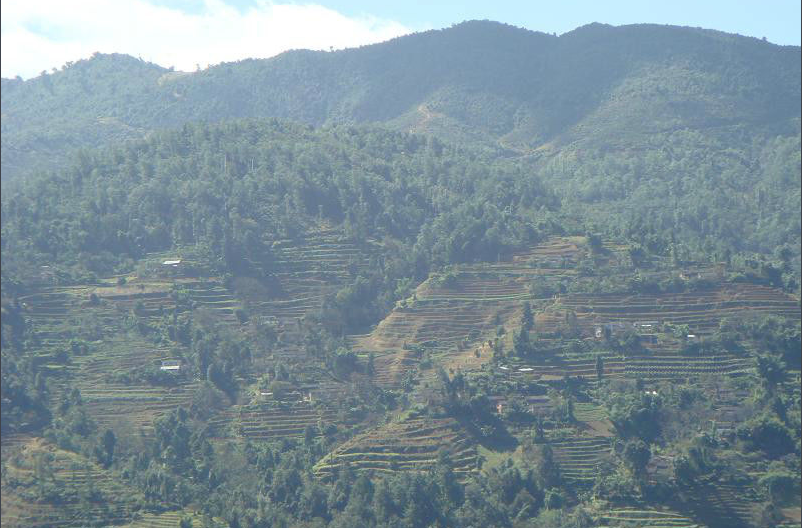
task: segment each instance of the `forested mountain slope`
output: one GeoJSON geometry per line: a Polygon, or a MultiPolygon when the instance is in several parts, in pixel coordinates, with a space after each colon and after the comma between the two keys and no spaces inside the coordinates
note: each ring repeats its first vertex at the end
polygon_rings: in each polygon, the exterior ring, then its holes
{"type": "Polygon", "coordinates": [[[28,81],[2,79],[3,179],[8,179],[37,167],[52,167],[77,146],[95,146],[196,120],[215,121],[243,117],[281,117],[317,125],[328,123],[385,122],[396,128],[435,133],[452,140],[525,153],[539,147],[553,148],[571,142],[608,148],[643,147],[651,134],[685,129],[700,130],[707,136],[739,129],[742,135],[794,133],[800,113],[800,48],[774,45],[749,38],[701,29],[651,25],[613,27],[593,23],[558,37],[485,21],[473,21],[440,30],[410,35],[375,45],[334,52],[291,51],[270,59],[227,63],[192,73],[176,72],[122,55],[98,55],[28,81]]]}
{"type": "Polygon", "coordinates": [[[520,165],[444,144],[435,139],[376,128],[337,127],[322,130],[278,120],[244,121],[215,125],[186,125],[180,130],[160,133],[153,138],[80,155],[65,171],[12,183],[3,195],[3,277],[29,277],[32,264],[54,266],[63,271],[67,282],[88,273],[99,274],[127,270],[146,254],[193,246],[204,255],[205,266],[219,272],[267,275],[275,258],[274,241],[303,237],[309,227],[323,223],[340,226],[349,239],[358,243],[387,239],[403,245],[396,255],[388,244],[385,259],[400,258],[402,276],[425,276],[431,267],[454,262],[493,258],[552,229],[551,215],[559,205],[554,195],[520,165]]]}
{"type": "Polygon", "coordinates": [[[473,22],[333,54],[301,51],[184,74],[123,56],[100,55],[30,81],[2,80],[3,190],[0,210],[2,349],[0,452],[3,526],[150,526],[309,527],[551,526],[562,528],[644,525],[717,528],[799,526],[800,380],[800,50],[712,31],[651,25],[614,27],[592,24],[557,38],[489,22],[473,22]]]}
{"type": "Polygon", "coordinates": [[[775,286],[799,291],[799,135],[756,143],[752,149],[736,150],[711,140],[698,150],[692,132],[673,133],[651,151],[568,150],[544,159],[504,159],[420,135],[354,126],[315,128],[276,120],[246,120],[217,125],[191,125],[99,151],[83,151],[63,170],[10,182],[3,195],[3,276],[29,275],[32,264],[58,267],[67,282],[91,274],[127,271],[145,254],[188,246],[201,248],[215,271],[255,273],[249,261],[268,266],[274,240],[302,236],[308,226],[325,222],[342,226],[351,241],[389,238],[403,245],[403,275],[421,278],[432,269],[450,263],[493,258],[548,234],[593,232],[632,243],[635,254],[658,254],[678,260],[722,261],[775,286]]]}

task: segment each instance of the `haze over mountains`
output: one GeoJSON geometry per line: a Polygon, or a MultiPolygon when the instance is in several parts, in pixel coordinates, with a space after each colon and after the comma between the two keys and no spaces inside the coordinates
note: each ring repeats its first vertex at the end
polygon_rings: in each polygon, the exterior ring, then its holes
{"type": "Polygon", "coordinates": [[[2,79],[2,174],[5,181],[36,168],[54,168],[75,147],[93,147],[146,135],[151,130],[178,126],[189,121],[216,121],[246,117],[279,117],[314,124],[381,122],[397,129],[433,133],[447,140],[486,147],[513,155],[553,149],[571,143],[616,149],[643,146],[651,134],[691,129],[712,137],[739,131],[761,136],[794,134],[800,126],[800,47],[774,45],[756,39],[695,28],[652,25],[610,26],[593,23],[558,37],[488,21],[471,21],[445,29],[410,35],[379,44],[335,52],[290,51],[270,59],[226,63],[195,73],[177,72],[124,55],[98,55],[28,81],[2,79]]]}
{"type": "Polygon", "coordinates": [[[557,37],[490,22],[467,23],[338,53],[292,51],[268,60],[247,60],[192,73],[175,72],[125,55],[99,55],[29,81],[2,79],[1,295],[2,522],[9,527],[95,526],[333,527],[530,526],[672,526],[680,528],[798,527],[802,408],[800,396],[800,49],[703,29],[648,25],[615,27],[593,24],[557,37]]]}

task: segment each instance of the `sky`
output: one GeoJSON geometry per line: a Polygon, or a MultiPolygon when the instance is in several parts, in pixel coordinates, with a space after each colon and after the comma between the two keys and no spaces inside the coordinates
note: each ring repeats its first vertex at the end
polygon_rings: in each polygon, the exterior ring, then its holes
{"type": "Polygon", "coordinates": [[[558,35],[594,21],[611,24],[655,23],[709,28],[761,38],[780,45],[800,45],[800,0],[454,0],[442,1],[312,0],[305,2],[258,0],[1,0],[0,5],[0,72],[4,78],[18,76],[27,79],[96,53],[123,53],[182,71],[192,71],[215,64],[247,58],[268,58],[289,49],[340,49],[379,42],[413,32],[446,27],[465,20],[486,19],[558,35]]]}

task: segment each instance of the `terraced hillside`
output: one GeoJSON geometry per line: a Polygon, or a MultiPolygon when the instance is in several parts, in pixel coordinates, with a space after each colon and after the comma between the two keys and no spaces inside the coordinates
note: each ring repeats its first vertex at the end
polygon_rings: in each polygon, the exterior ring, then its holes
{"type": "Polygon", "coordinates": [[[51,374],[60,374],[64,368],[63,362],[59,360],[59,352],[69,340],[82,334],[98,339],[113,329],[113,323],[107,319],[98,317],[96,311],[87,306],[82,306],[82,300],[73,288],[44,288],[40,290],[20,298],[21,305],[26,323],[33,337],[34,353],[36,358],[51,374]],[[77,310],[83,308],[81,313],[77,310]]]}
{"type": "MultiPolygon", "coordinates": [[[[593,389],[598,386],[596,357],[605,342],[594,335],[599,324],[620,323],[622,328],[656,336],[638,352],[603,349],[603,378],[636,378],[653,382],[736,376],[753,371],[753,360],[746,355],[681,354],[680,347],[690,342],[668,333],[669,325],[686,324],[699,339],[712,334],[724,317],[753,312],[799,317],[799,302],[775,289],[746,284],[719,283],[711,290],[659,295],[553,294],[584,280],[576,268],[594,257],[583,238],[555,238],[499,261],[454,266],[430,277],[368,334],[347,337],[362,362],[372,355],[375,369],[369,380],[385,389],[403,389],[405,402],[425,403],[436,391],[434,363],[451,372],[489,373],[517,392],[489,398],[503,409],[514,396],[545,429],[540,441],[549,445],[564,482],[571,488],[587,491],[596,478],[599,466],[615,456],[612,448],[615,431],[593,389]],[[565,422],[556,415],[552,387],[561,390],[567,378],[584,378],[582,398],[573,404],[573,417],[565,422]],[[535,329],[529,335],[538,352],[521,358],[512,353],[513,334],[519,331],[522,303],[529,302],[535,313],[535,329]],[[573,314],[581,332],[568,340],[564,335],[568,313],[573,314]]],[[[226,288],[221,278],[189,276],[107,278],[101,284],[67,288],[47,286],[20,299],[36,344],[36,359],[48,368],[57,388],[79,387],[88,413],[103,427],[149,433],[154,419],[190,402],[199,384],[187,376],[166,387],[122,380],[121,375],[185,353],[178,344],[143,333],[138,325],[158,325],[171,314],[186,313],[246,336],[260,324],[269,324],[277,334],[275,346],[252,362],[252,373],[242,379],[240,401],[212,414],[208,430],[213,441],[268,441],[320,433],[327,423],[344,424],[344,415],[334,409],[350,387],[322,367],[310,364],[302,338],[302,320],[371,262],[372,252],[344,241],[338,232],[321,230],[303,240],[276,241],[263,290],[245,291],[241,284],[226,288]],[[257,388],[253,380],[280,362],[291,367],[293,397],[281,401],[257,388]]],[[[466,476],[481,468],[478,442],[455,418],[431,417],[418,410],[354,436],[329,452],[313,466],[315,476],[325,482],[334,480],[343,467],[370,474],[428,470],[445,451],[458,474],[466,476]]],[[[681,510],[693,518],[671,511],[623,507],[607,511],[598,518],[601,527],[618,525],[694,527],[716,516],[736,526],[749,526],[761,504],[754,485],[725,483],[703,484],[681,510]]],[[[62,524],[66,518],[42,502],[31,506],[23,494],[3,491],[3,505],[9,508],[12,526],[62,524]]],[[[179,522],[182,512],[137,515],[122,502],[109,509],[86,510],[118,524],[165,526],[179,522]]],[[[710,395],[718,433],[730,434],[740,418],[737,403],[746,395],[717,390],[710,395]]],[[[596,261],[619,259],[623,248],[609,247],[596,261]]],[[[507,424],[513,434],[529,432],[527,426],[507,424]]],[[[23,478],[28,470],[22,463],[12,469],[23,478]]],[[[20,437],[15,445],[24,446],[31,440],[20,437]]],[[[87,485],[78,477],[75,490],[87,485]]],[[[501,458],[517,451],[491,454],[501,458]]],[[[154,263],[167,256],[154,255],[154,263]]]]}
{"type": "Polygon", "coordinates": [[[308,314],[320,309],[327,295],[335,293],[369,265],[371,257],[376,255],[379,246],[369,242],[360,246],[346,240],[342,231],[322,228],[297,239],[285,239],[273,241],[271,247],[272,259],[269,265],[262,267],[263,272],[271,277],[271,285],[268,295],[249,304],[262,320],[276,327],[280,335],[281,346],[275,350],[275,358],[299,359],[303,357],[297,331],[299,321],[308,314]]]}
{"type": "MultiPolygon", "coordinates": [[[[712,289],[688,292],[655,295],[639,294],[568,294],[559,297],[555,307],[573,310],[585,335],[593,335],[593,327],[598,324],[618,322],[628,324],[654,320],[659,324],[687,325],[693,334],[702,336],[714,333],[723,319],[748,313],[764,313],[797,318],[801,317],[799,301],[774,288],[750,284],[734,284],[720,283],[712,289]]],[[[555,315],[544,315],[537,320],[546,331],[554,330],[561,320],[555,315]]]]}
{"type": "Polygon", "coordinates": [[[265,301],[262,305],[266,310],[265,314],[280,318],[301,317],[310,310],[319,307],[325,295],[338,285],[342,284],[368,265],[370,257],[375,254],[377,247],[369,243],[362,247],[348,241],[342,231],[324,228],[309,233],[299,239],[283,239],[272,242],[271,249],[273,256],[268,271],[276,276],[280,284],[277,299],[265,301]]]}
{"type": "MultiPolygon", "coordinates": [[[[799,301],[777,289],[750,284],[719,283],[711,289],[681,293],[653,295],[639,294],[565,294],[539,305],[535,317],[537,354],[526,358],[509,357],[499,371],[512,378],[557,382],[565,377],[580,377],[594,384],[596,377],[596,355],[603,358],[603,376],[608,377],[627,377],[654,381],[665,380],[683,380],[712,374],[739,375],[753,371],[754,360],[746,356],[704,352],[680,353],[680,349],[704,340],[719,329],[720,323],[727,318],[744,315],[768,314],[797,319],[801,316],[799,301]],[[599,328],[611,327],[614,336],[621,332],[632,332],[640,336],[641,352],[617,351],[598,335],[599,328]],[[594,345],[596,352],[575,352],[562,346],[559,335],[566,330],[568,316],[574,317],[574,324],[585,343],[594,345]],[[688,336],[677,337],[675,329],[688,324],[688,336]]],[[[505,348],[512,348],[512,335],[506,335],[505,348]]]]}
{"type": "Polygon", "coordinates": [[[349,337],[353,348],[364,353],[376,352],[376,380],[388,386],[397,386],[405,374],[416,367],[421,350],[427,350],[439,357],[447,367],[485,362],[486,356],[477,362],[471,359],[478,346],[494,336],[498,327],[509,323],[519,311],[523,301],[531,298],[529,286],[532,278],[555,282],[574,273],[569,267],[586,252],[577,241],[570,239],[553,239],[496,263],[463,265],[444,275],[431,278],[419,286],[412,297],[403,301],[369,334],[349,337]]]}
{"type": "MultiPolygon", "coordinates": [[[[538,298],[532,283],[551,285],[555,290],[579,279],[575,266],[591,256],[583,240],[553,239],[502,262],[456,266],[422,284],[369,334],[350,337],[353,348],[364,354],[375,353],[376,374],[373,381],[394,388],[410,374],[419,374],[422,384],[414,392],[421,396],[434,372],[419,367],[423,358],[432,357],[442,366],[471,370],[489,362],[499,325],[516,331],[522,302],[531,301],[536,313],[536,329],[541,343],[555,348],[526,360],[509,355],[495,368],[514,383],[560,382],[567,377],[582,377],[595,387],[597,376],[595,354],[584,356],[560,345],[567,311],[575,314],[582,335],[591,340],[597,324],[618,323],[641,334],[651,332],[657,339],[643,339],[648,353],[626,354],[607,352],[602,354],[604,378],[637,378],[649,381],[683,381],[716,375],[734,376],[753,371],[753,359],[743,356],[677,353],[684,341],[662,332],[664,323],[676,325],[688,324],[699,339],[713,333],[725,317],[754,312],[799,317],[799,303],[778,290],[755,285],[718,283],[712,290],[660,295],[607,295],[574,293],[538,298]]],[[[613,456],[611,438],[615,432],[602,406],[592,401],[576,404],[571,432],[546,430],[547,441],[565,481],[580,487],[593,485],[599,464],[613,456]]],[[[383,471],[415,469],[419,459],[432,460],[437,450],[435,446],[420,447],[416,441],[410,447],[407,431],[399,433],[397,424],[383,426],[349,441],[318,463],[315,473],[322,478],[330,478],[339,466],[346,463],[357,469],[383,471]],[[415,454],[413,462],[405,453],[415,454]]],[[[673,512],[621,510],[602,518],[603,522],[650,526],[700,526],[696,521],[673,512]]],[[[523,399],[531,413],[549,418],[553,410],[546,396],[528,396],[523,399]]],[[[615,262],[623,253],[623,247],[606,248],[605,258],[615,262]]],[[[501,336],[506,349],[512,348],[512,331],[501,336]]],[[[725,421],[730,415],[722,404],[717,411],[725,421]]]]}
{"type": "MultiPolygon", "coordinates": [[[[123,525],[121,528],[173,528],[179,526],[182,519],[188,517],[191,519],[193,528],[200,528],[204,526],[204,522],[202,516],[195,514],[190,514],[180,511],[172,511],[157,514],[151,513],[145,513],[140,515],[138,519],[128,524],[123,525]]],[[[218,524],[215,526],[223,526],[223,524],[218,524]]]]}
{"type": "Polygon", "coordinates": [[[197,386],[197,382],[186,382],[174,387],[157,387],[145,385],[128,385],[107,383],[99,384],[94,387],[84,386],[81,392],[85,407],[94,420],[102,427],[116,429],[120,427],[134,427],[132,430],[151,433],[154,419],[167,414],[180,406],[188,407],[197,386]]]}
{"type": "Polygon", "coordinates": [[[800,461],[799,322],[799,48],[698,28],[591,24],[559,37],[494,23],[474,21],[349,51],[293,51],[266,61],[248,59],[192,73],[171,71],[131,57],[101,54],[29,80],[2,79],[3,101],[3,157],[3,179],[2,216],[2,526],[250,527],[533,526],[728,528],[799,525],[799,502],[780,488],[797,490],[800,461]]]}
{"type": "MultiPolygon", "coordinates": [[[[464,298],[449,299],[448,293],[424,283],[415,293],[416,299],[408,305],[397,307],[388,318],[381,322],[379,326],[369,337],[369,342],[374,346],[380,348],[402,348],[404,343],[415,346],[431,342],[433,348],[439,350],[447,350],[460,342],[471,330],[488,326],[490,322],[485,312],[489,311],[489,305],[482,299],[471,298],[467,292],[464,298]]],[[[463,276],[461,283],[472,283],[471,278],[463,276]]],[[[497,305],[497,301],[489,301],[497,305]]]]}
{"type": "MultiPolygon", "coordinates": [[[[654,381],[684,379],[713,374],[736,375],[753,371],[754,363],[750,358],[724,355],[714,355],[692,356],[673,354],[624,356],[602,354],[604,377],[621,378],[626,377],[654,381]]],[[[535,361],[515,359],[505,364],[509,376],[517,378],[550,381],[561,380],[565,377],[580,377],[591,382],[596,381],[595,359],[572,359],[571,354],[550,356],[546,365],[535,361]]]]}
{"type": "MultiPolygon", "coordinates": [[[[158,367],[162,360],[180,357],[181,347],[171,342],[156,343],[137,332],[133,325],[157,325],[167,315],[192,310],[193,315],[236,331],[246,331],[247,325],[237,319],[236,310],[247,305],[250,321],[271,323],[279,334],[279,343],[271,350],[271,357],[255,357],[255,365],[264,365],[266,360],[284,358],[300,361],[304,359],[298,332],[298,321],[305,315],[320,308],[326,295],[333,293],[369,262],[368,253],[343,240],[340,231],[322,230],[298,240],[279,240],[272,245],[274,258],[269,271],[278,282],[278,287],[266,295],[247,295],[242,301],[216,277],[187,276],[193,261],[185,259],[177,269],[165,269],[161,262],[176,256],[171,254],[150,254],[140,264],[141,276],[110,277],[92,285],[69,287],[43,286],[40,290],[19,299],[36,343],[36,359],[58,377],[56,387],[79,387],[90,414],[103,426],[118,424],[122,420],[139,429],[149,430],[154,418],[180,405],[188,405],[197,384],[181,376],[172,388],[115,381],[118,376],[142,367],[158,367]],[[73,338],[89,344],[76,353],[69,348],[73,338]],[[178,304],[177,299],[183,296],[186,302],[178,304]]],[[[315,371],[310,373],[303,389],[319,397],[343,392],[341,384],[315,371]]],[[[58,398],[61,391],[55,390],[51,397],[58,398]]]]}
{"type": "MultiPolygon", "coordinates": [[[[376,380],[390,386],[396,386],[407,372],[415,367],[420,357],[420,350],[425,349],[437,354],[458,353],[476,345],[494,329],[494,319],[504,321],[512,316],[520,303],[513,300],[500,298],[468,301],[460,299],[437,299],[444,292],[439,288],[431,288],[425,283],[416,292],[417,299],[407,306],[397,308],[369,335],[352,338],[352,348],[364,353],[376,352],[376,380]]],[[[471,277],[461,277],[463,283],[471,283],[471,277]]],[[[490,294],[500,294],[499,289],[490,294]]]]}
{"type": "Polygon", "coordinates": [[[689,518],[678,513],[668,510],[624,508],[609,510],[600,515],[598,528],[606,528],[616,526],[628,526],[666,528],[672,527],[681,528],[704,528],[704,525],[700,525],[689,518]]]}
{"type": "MultiPolygon", "coordinates": [[[[164,270],[161,263],[172,255],[150,254],[139,267],[141,275],[103,278],[96,284],[67,287],[42,286],[38,290],[19,299],[33,341],[34,359],[50,370],[52,403],[74,387],[80,390],[84,407],[99,426],[128,434],[151,433],[154,420],[179,406],[188,407],[199,384],[190,376],[178,374],[172,386],[158,386],[138,381],[125,381],[125,375],[142,368],[158,368],[163,360],[178,358],[185,352],[179,344],[149,337],[147,327],[157,327],[167,316],[187,312],[216,326],[225,326],[236,332],[247,332],[251,321],[270,322],[282,336],[268,359],[290,358],[295,361],[305,360],[297,334],[298,320],[321,306],[326,295],[334,293],[368,263],[368,255],[352,244],[342,241],[337,231],[321,232],[302,240],[280,241],[274,245],[271,272],[280,286],[268,296],[238,298],[235,292],[224,287],[220,278],[186,275],[190,266],[164,270]],[[246,306],[250,321],[243,322],[235,311],[246,306]]],[[[320,425],[336,420],[333,413],[321,400],[344,391],[346,386],[319,369],[300,370],[298,390],[316,401],[279,402],[261,401],[231,407],[211,417],[212,434],[218,437],[260,440],[302,436],[309,425],[319,431],[320,425]]],[[[43,503],[30,504],[21,494],[3,491],[3,525],[16,526],[80,525],[83,521],[106,519],[109,525],[131,522],[131,526],[178,525],[179,512],[136,515],[115,498],[107,513],[101,504],[80,514],[43,503]]],[[[16,443],[4,437],[4,453],[29,441],[21,436],[16,443]]],[[[22,466],[13,468],[22,479],[28,469],[22,466]]],[[[77,486],[86,485],[79,475],[71,480],[77,486]]],[[[109,496],[125,496],[124,492],[113,490],[109,496]]],[[[61,483],[61,468],[56,473],[56,482],[61,483]]]]}
{"type": "MultiPolygon", "coordinates": [[[[595,359],[575,359],[570,355],[554,355],[548,357],[549,363],[526,360],[518,358],[508,358],[498,371],[512,378],[546,381],[560,380],[567,376],[580,377],[591,380],[596,378],[595,359]]],[[[623,377],[626,367],[626,358],[618,355],[602,355],[604,363],[603,368],[604,375],[611,377],[623,377]]]]}
{"type": "Polygon", "coordinates": [[[681,349],[703,340],[716,332],[723,320],[740,315],[769,314],[796,319],[800,318],[800,306],[797,300],[776,289],[756,285],[719,283],[714,289],[672,294],[651,295],[637,294],[563,294],[535,314],[538,341],[535,345],[539,352],[532,358],[510,358],[503,370],[508,376],[546,381],[560,380],[567,376],[580,377],[592,382],[596,379],[596,354],[603,358],[603,376],[635,378],[654,381],[665,380],[682,380],[708,375],[739,375],[753,371],[754,361],[748,356],[706,352],[680,353],[681,349]],[[612,352],[603,339],[593,336],[604,325],[615,325],[613,333],[630,331],[640,336],[640,344],[646,352],[612,352]],[[558,335],[565,327],[567,314],[575,315],[575,324],[584,340],[602,348],[603,352],[575,353],[560,347],[559,340],[547,336],[558,335]],[[677,337],[672,329],[688,324],[689,337],[677,337]]]}
{"type": "Polygon", "coordinates": [[[316,464],[314,471],[317,477],[325,480],[331,478],[338,469],[347,465],[355,471],[391,472],[398,471],[427,471],[436,461],[441,450],[447,452],[457,473],[467,473],[476,470],[476,446],[456,421],[450,418],[430,418],[417,415],[412,415],[401,421],[384,425],[364,434],[355,437],[328,454],[316,464]]]}
{"type": "Polygon", "coordinates": [[[559,466],[562,477],[570,482],[580,485],[592,485],[598,471],[598,465],[612,453],[610,438],[602,436],[594,436],[576,435],[564,439],[549,441],[555,460],[559,466]]]}
{"type": "Polygon", "coordinates": [[[711,374],[723,374],[732,375],[753,371],[753,363],[750,358],[740,357],[710,355],[699,357],[691,357],[675,355],[661,355],[659,356],[635,356],[626,358],[625,367],[625,373],[627,377],[653,380],[687,378],[711,374]]]}
{"type": "Polygon", "coordinates": [[[79,389],[90,414],[100,425],[108,427],[125,420],[137,430],[150,428],[153,418],[189,402],[196,384],[180,376],[173,387],[156,386],[139,383],[123,383],[116,381],[118,375],[143,367],[159,368],[162,360],[173,358],[176,354],[175,345],[157,344],[145,338],[131,326],[129,315],[133,314],[144,325],[175,309],[175,302],[170,293],[171,282],[141,280],[125,286],[93,286],[45,289],[22,299],[26,318],[30,324],[36,344],[37,357],[44,361],[55,376],[51,398],[58,399],[64,390],[79,389]]]}
{"type": "Polygon", "coordinates": [[[77,454],[59,449],[39,439],[32,439],[4,457],[8,484],[3,486],[2,495],[3,526],[16,527],[40,527],[63,526],[78,527],[88,525],[109,525],[129,522],[137,515],[131,508],[133,499],[142,498],[136,491],[124,485],[119,477],[77,454]],[[57,493],[59,506],[53,506],[53,500],[42,501],[43,493],[57,493]]]}
{"type": "Polygon", "coordinates": [[[306,427],[318,428],[322,424],[334,421],[334,413],[330,410],[323,406],[316,406],[307,401],[298,401],[294,402],[262,402],[245,405],[235,405],[216,415],[208,422],[216,437],[232,437],[255,440],[267,440],[284,437],[303,436],[306,427]]]}
{"type": "Polygon", "coordinates": [[[215,321],[219,324],[238,325],[235,315],[235,310],[241,306],[238,300],[220,283],[216,281],[200,281],[196,282],[186,282],[182,284],[188,294],[195,308],[199,308],[208,311],[209,314],[213,315],[215,321]]]}
{"type": "Polygon", "coordinates": [[[697,518],[709,524],[714,524],[718,526],[730,526],[734,528],[742,527],[755,526],[762,501],[750,484],[725,482],[711,482],[706,484],[695,486],[684,493],[689,508],[697,518]]]}

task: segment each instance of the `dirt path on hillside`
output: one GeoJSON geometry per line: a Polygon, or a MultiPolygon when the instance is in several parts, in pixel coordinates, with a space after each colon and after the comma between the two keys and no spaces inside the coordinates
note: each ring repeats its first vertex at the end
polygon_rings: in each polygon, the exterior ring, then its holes
{"type": "Polygon", "coordinates": [[[415,133],[419,133],[426,132],[429,124],[433,118],[441,118],[446,117],[441,113],[432,111],[424,102],[417,107],[417,110],[422,116],[421,120],[410,129],[410,132],[415,133]]]}

